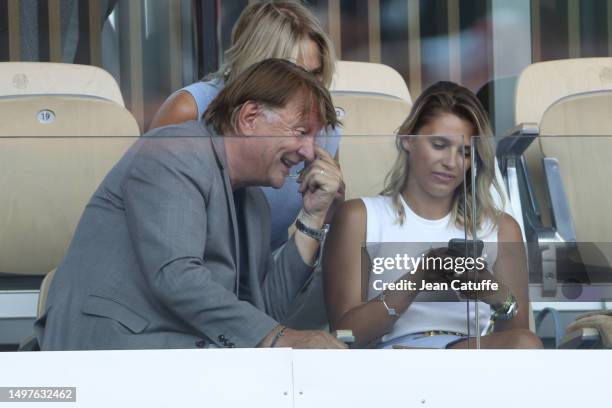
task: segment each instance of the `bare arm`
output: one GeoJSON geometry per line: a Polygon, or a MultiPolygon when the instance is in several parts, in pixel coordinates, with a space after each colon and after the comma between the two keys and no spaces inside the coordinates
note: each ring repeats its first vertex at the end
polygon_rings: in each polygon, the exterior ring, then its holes
{"type": "MultiPolygon", "coordinates": [[[[345,203],[338,211],[334,219],[333,226],[327,241],[323,260],[324,286],[328,316],[332,330],[348,329],[353,331],[356,340],[355,347],[364,347],[389,332],[396,321],[396,317],[390,316],[382,303],[376,299],[369,302],[363,302],[362,291],[369,282],[362,282],[361,266],[362,258],[362,245],[366,239],[366,210],[362,200],[352,200],[345,203]]],[[[417,291],[389,291],[384,294],[387,304],[396,309],[399,314],[403,313],[413,301],[417,291]]],[[[406,275],[400,279],[416,280],[420,278],[416,275],[406,275]]],[[[366,258],[368,274],[370,269],[370,260],[366,258]]]]}
{"type": "Polygon", "coordinates": [[[149,130],[173,124],[180,124],[192,120],[198,120],[198,109],[195,100],[188,92],[182,91],[171,95],[162,105],[151,122],[149,130]]]}
{"type": "Polygon", "coordinates": [[[496,321],[495,332],[513,329],[529,329],[529,308],[527,260],[519,224],[510,216],[505,213],[501,218],[499,223],[498,238],[498,246],[499,248],[497,260],[495,266],[495,275],[498,281],[508,288],[515,297],[518,304],[518,313],[513,319],[506,321],[496,321]]]}

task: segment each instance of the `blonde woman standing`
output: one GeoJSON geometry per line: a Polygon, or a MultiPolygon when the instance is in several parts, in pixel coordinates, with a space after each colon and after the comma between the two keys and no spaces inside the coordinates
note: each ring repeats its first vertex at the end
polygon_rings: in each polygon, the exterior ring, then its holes
{"type": "Polygon", "coordinates": [[[491,129],[484,110],[471,91],[454,83],[440,82],[430,87],[417,99],[409,116],[400,129],[397,141],[398,157],[386,181],[386,188],[380,196],[348,201],[337,213],[327,242],[323,264],[326,304],[332,330],[351,329],[356,339],[356,347],[373,346],[383,348],[397,347],[452,348],[474,347],[474,333],[487,331],[491,317],[496,318],[493,333],[481,337],[482,348],[541,348],[540,340],[528,330],[528,308],[527,273],[520,228],[513,218],[497,208],[490,187],[496,187],[491,129]],[[472,283],[487,281],[499,285],[497,290],[480,291],[479,326],[475,325],[475,311],[472,304],[469,329],[465,303],[457,300],[473,297],[473,292],[453,288],[450,282],[467,283],[467,275],[456,276],[457,270],[412,265],[412,269],[380,262],[394,258],[394,251],[418,248],[417,253],[408,254],[416,258],[452,256],[446,245],[450,240],[470,238],[473,223],[477,228],[477,238],[492,247],[483,270],[472,283]],[[475,140],[478,170],[472,186],[470,149],[473,135],[480,136],[475,140]],[[477,204],[476,219],[472,219],[471,194],[473,188],[477,204]],[[366,242],[366,256],[362,258],[362,245],[366,242]],[[362,276],[362,262],[366,263],[364,270],[369,276],[362,276]],[[426,285],[441,290],[427,291],[426,285]],[[390,267],[383,274],[382,264],[390,267]]]}
{"type": "MultiPolygon", "coordinates": [[[[309,10],[298,2],[286,1],[279,2],[263,1],[251,5],[245,9],[237,21],[232,34],[232,47],[226,51],[223,64],[217,72],[201,81],[188,86],[176,92],[166,100],[152,121],[151,128],[201,119],[204,112],[208,106],[226,84],[238,76],[253,64],[269,58],[278,58],[290,60],[316,76],[328,89],[331,83],[335,67],[335,53],[331,42],[315,17],[309,10]]],[[[302,206],[302,199],[298,189],[299,185],[294,180],[288,179],[281,189],[263,188],[272,212],[271,239],[272,249],[278,249],[287,239],[287,229],[294,221],[302,206]]],[[[330,153],[331,157],[337,157],[339,140],[339,130],[329,130],[326,134],[320,135],[318,144],[330,153]]],[[[301,164],[292,169],[292,173],[297,174],[303,168],[301,164]]]]}

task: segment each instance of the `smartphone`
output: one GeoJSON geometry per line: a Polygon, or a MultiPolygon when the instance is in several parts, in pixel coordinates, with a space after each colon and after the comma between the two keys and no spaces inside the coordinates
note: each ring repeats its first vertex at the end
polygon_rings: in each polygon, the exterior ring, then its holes
{"type": "Polygon", "coordinates": [[[475,259],[481,257],[484,249],[484,242],[481,240],[471,240],[459,239],[457,238],[449,240],[448,247],[450,253],[457,254],[457,256],[470,257],[475,259]]]}

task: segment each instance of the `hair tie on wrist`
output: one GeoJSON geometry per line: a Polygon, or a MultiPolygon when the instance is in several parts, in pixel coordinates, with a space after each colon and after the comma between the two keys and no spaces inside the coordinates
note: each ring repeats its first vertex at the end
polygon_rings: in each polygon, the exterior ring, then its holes
{"type": "Polygon", "coordinates": [[[274,348],[277,343],[279,340],[279,339],[283,337],[285,333],[286,327],[282,327],[276,334],[269,347],[272,348],[274,348]]]}

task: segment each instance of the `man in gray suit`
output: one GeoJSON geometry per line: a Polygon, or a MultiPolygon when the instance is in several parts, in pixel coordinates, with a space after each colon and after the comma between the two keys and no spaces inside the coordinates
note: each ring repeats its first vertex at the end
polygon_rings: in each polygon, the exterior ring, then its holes
{"type": "Polygon", "coordinates": [[[341,171],[331,157],[314,143],[315,136],[324,125],[337,126],[337,121],[330,95],[313,76],[290,62],[279,60],[266,60],[250,68],[232,84],[228,84],[208,109],[203,120],[159,129],[146,135],[133,146],[106,177],[87,206],[67,255],[57,272],[50,290],[45,315],[36,323],[38,339],[43,350],[186,348],[223,347],[271,347],[336,348],[345,346],[325,332],[291,330],[278,323],[313,269],[325,231],[324,219],[342,183],[341,171]],[[258,185],[282,186],[292,167],[305,159],[308,165],[297,181],[303,194],[304,208],[296,223],[298,230],[274,259],[270,253],[270,215],[266,200],[258,185]]]}

